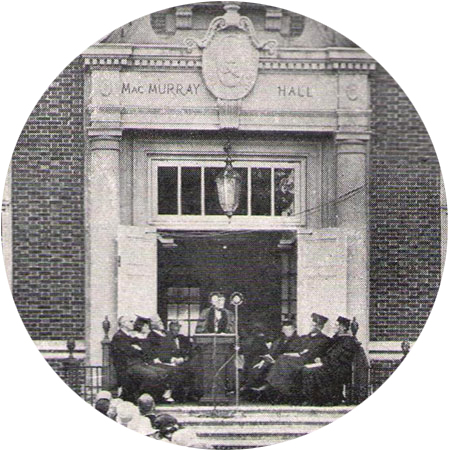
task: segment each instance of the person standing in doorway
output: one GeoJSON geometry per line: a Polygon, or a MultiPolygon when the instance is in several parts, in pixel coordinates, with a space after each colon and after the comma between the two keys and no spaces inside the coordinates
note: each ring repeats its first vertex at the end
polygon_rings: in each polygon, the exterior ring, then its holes
{"type": "Polygon", "coordinates": [[[212,292],[209,297],[210,306],[202,311],[201,311],[199,320],[196,329],[196,333],[214,333],[218,334],[225,333],[235,333],[235,318],[233,312],[225,308],[226,296],[220,292],[212,292]]]}

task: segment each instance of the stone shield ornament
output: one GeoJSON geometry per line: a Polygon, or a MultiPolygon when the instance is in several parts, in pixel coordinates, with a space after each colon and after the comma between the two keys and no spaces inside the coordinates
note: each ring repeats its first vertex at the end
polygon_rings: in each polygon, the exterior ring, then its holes
{"type": "Polygon", "coordinates": [[[207,48],[204,49],[202,61],[204,82],[211,93],[218,98],[228,100],[236,100],[244,98],[252,89],[256,81],[258,69],[259,53],[257,49],[253,46],[248,35],[240,31],[232,32],[224,31],[216,34],[211,41],[207,48]]]}

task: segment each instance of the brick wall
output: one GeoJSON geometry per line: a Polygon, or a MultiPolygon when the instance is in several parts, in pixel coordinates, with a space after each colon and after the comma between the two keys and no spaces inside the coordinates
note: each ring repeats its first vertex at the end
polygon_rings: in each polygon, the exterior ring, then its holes
{"type": "Polygon", "coordinates": [[[64,70],[50,86],[32,112],[22,132],[12,158],[13,252],[13,295],[22,319],[33,339],[65,339],[69,337],[84,339],[84,248],[83,167],[84,163],[83,124],[83,75],[81,62],[78,58],[64,70]]]}
{"type": "Polygon", "coordinates": [[[398,85],[383,69],[379,68],[371,79],[373,117],[372,128],[373,133],[370,169],[370,339],[375,341],[390,340],[416,339],[423,327],[435,299],[440,279],[440,240],[439,165],[430,139],[420,118],[412,105],[398,85]]]}
{"type": "Polygon", "coordinates": [[[371,366],[370,381],[373,391],[377,390],[392,374],[398,367],[401,361],[399,360],[371,360],[371,366]]]}
{"type": "MultiPolygon", "coordinates": [[[[83,76],[80,60],[74,60],[52,84],[33,111],[22,133],[13,157],[13,207],[14,297],[21,315],[33,339],[84,338],[84,246],[83,187],[83,76]]],[[[370,221],[371,255],[370,288],[370,316],[371,340],[391,340],[416,339],[426,320],[435,298],[440,278],[439,224],[439,167],[432,145],[421,121],[411,104],[392,78],[381,68],[371,75],[373,118],[373,133],[371,158],[370,221]]]]}

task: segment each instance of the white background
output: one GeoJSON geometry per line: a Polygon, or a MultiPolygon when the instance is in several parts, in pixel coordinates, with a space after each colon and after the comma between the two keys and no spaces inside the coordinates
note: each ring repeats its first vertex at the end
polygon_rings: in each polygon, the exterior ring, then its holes
{"type": "MultiPolygon", "coordinates": [[[[447,134],[450,127],[448,109],[450,103],[448,71],[448,16],[445,1],[433,0],[425,2],[403,1],[320,0],[305,2],[284,1],[278,1],[277,5],[314,18],[341,32],[364,49],[386,68],[402,87],[417,108],[430,134],[443,167],[445,180],[450,187],[450,162],[448,154],[447,134]]],[[[70,1],[52,0],[22,1],[4,3],[2,10],[1,42],[2,46],[0,79],[1,99],[2,149],[0,156],[0,178],[3,182],[13,149],[30,112],[50,83],[66,65],[86,48],[115,28],[140,16],[177,4],[176,2],[148,1],[84,0],[70,1]]],[[[449,269],[445,274],[440,293],[424,331],[407,360],[379,391],[350,414],[319,431],[293,442],[279,445],[280,449],[309,448],[391,449],[399,447],[416,449],[432,445],[443,448],[448,441],[449,375],[448,320],[450,313],[448,298],[449,287],[449,269]]],[[[0,271],[2,288],[0,340],[1,345],[0,416],[2,443],[19,448],[73,449],[102,447],[113,448],[149,445],[155,448],[169,448],[164,443],[149,441],[103,417],[74,394],[47,365],[28,336],[13,303],[4,272],[0,271]]]]}

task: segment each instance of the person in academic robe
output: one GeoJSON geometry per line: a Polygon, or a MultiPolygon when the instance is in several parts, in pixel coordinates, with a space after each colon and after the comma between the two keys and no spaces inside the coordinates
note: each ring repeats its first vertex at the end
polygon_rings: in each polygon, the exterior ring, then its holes
{"type": "Polygon", "coordinates": [[[248,333],[241,337],[240,342],[240,352],[244,359],[242,379],[242,383],[245,387],[249,375],[253,367],[262,359],[263,355],[267,354],[273,341],[273,337],[267,333],[266,328],[263,324],[258,322],[250,325],[250,329],[248,333]]]}
{"type": "Polygon", "coordinates": [[[266,378],[266,382],[274,389],[288,400],[293,401],[301,394],[301,386],[298,385],[298,374],[304,366],[306,364],[314,362],[316,358],[323,356],[331,343],[331,339],[322,332],[324,326],[329,319],[314,312],[311,316],[311,329],[308,334],[300,336],[299,340],[299,344],[295,352],[286,352],[280,355],[270,369],[266,378]]]}
{"type": "Polygon", "coordinates": [[[113,363],[115,368],[119,386],[122,386],[122,395],[125,400],[134,401],[141,394],[145,392],[152,393],[159,392],[162,388],[163,392],[167,386],[167,372],[148,361],[140,340],[135,328],[136,318],[132,316],[121,316],[119,319],[119,328],[113,337],[111,343],[111,352],[113,363]]]}
{"type": "Polygon", "coordinates": [[[294,321],[284,321],[282,324],[282,335],[272,343],[274,344],[269,345],[265,354],[261,355],[258,362],[250,369],[247,380],[247,384],[243,388],[243,390],[250,389],[259,392],[266,390],[268,386],[265,382],[265,378],[272,367],[280,356],[286,353],[298,352],[300,348],[301,342],[296,330],[296,325],[294,321]]]}
{"type": "Polygon", "coordinates": [[[323,357],[319,358],[313,363],[305,365],[301,372],[302,390],[302,398],[304,403],[310,405],[337,405],[343,402],[343,386],[351,381],[352,371],[352,365],[356,354],[360,351],[361,345],[357,340],[350,332],[351,321],[347,318],[339,316],[335,325],[337,329],[336,333],[333,337],[330,345],[323,357]]]}
{"type": "Polygon", "coordinates": [[[226,296],[220,292],[212,292],[209,297],[210,305],[209,307],[201,311],[199,319],[196,328],[196,333],[235,333],[235,320],[233,312],[225,308],[226,296]]]}

